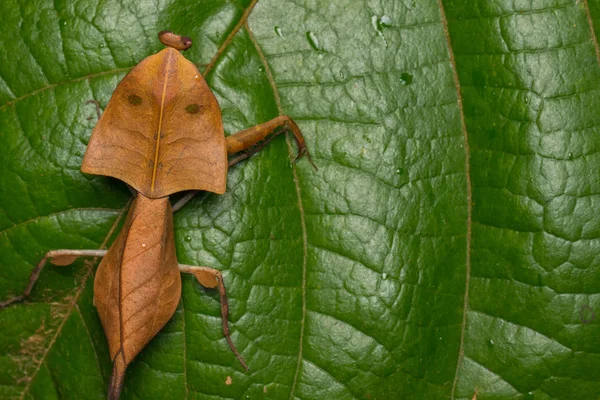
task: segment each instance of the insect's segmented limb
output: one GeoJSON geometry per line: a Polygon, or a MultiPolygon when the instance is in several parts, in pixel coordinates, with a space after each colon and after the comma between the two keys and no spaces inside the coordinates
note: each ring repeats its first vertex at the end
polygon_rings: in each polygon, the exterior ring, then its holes
{"type": "Polygon", "coordinates": [[[244,369],[248,370],[249,368],[235,346],[230,336],[228,321],[228,316],[229,308],[227,300],[226,291],[221,272],[220,271],[209,267],[193,266],[183,264],[179,264],[179,268],[182,273],[186,273],[193,274],[202,286],[209,288],[218,288],[220,296],[222,323],[224,336],[225,336],[229,346],[244,369]]]}
{"type": "Polygon", "coordinates": [[[308,156],[309,161],[314,168],[317,169],[311,158],[306,146],[304,138],[297,124],[288,116],[284,115],[275,118],[269,121],[226,137],[227,152],[231,155],[250,149],[249,151],[230,160],[229,167],[249,157],[259,151],[275,137],[289,130],[293,134],[298,147],[298,154],[294,162],[295,162],[304,155],[308,156]]]}
{"type": "Polygon", "coordinates": [[[184,207],[199,191],[189,191],[182,197],[172,206],[173,212],[175,212],[184,207]]]}
{"type": "Polygon", "coordinates": [[[93,257],[104,257],[107,251],[108,250],[80,250],[63,249],[59,250],[54,250],[47,252],[45,256],[41,259],[31,273],[28,285],[22,294],[6,300],[0,303],[0,309],[4,308],[14,303],[21,301],[31,294],[31,292],[35,283],[38,279],[43,268],[48,260],[50,259],[53,264],[59,266],[64,266],[72,264],[78,257],[86,256],[93,257]]]}

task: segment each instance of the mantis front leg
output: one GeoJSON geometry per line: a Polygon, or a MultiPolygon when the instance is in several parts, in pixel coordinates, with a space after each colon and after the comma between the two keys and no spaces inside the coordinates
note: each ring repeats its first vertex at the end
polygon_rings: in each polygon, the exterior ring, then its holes
{"type": "Polygon", "coordinates": [[[45,256],[41,259],[31,273],[27,287],[22,294],[8,299],[0,303],[0,309],[4,308],[12,304],[23,300],[29,296],[35,284],[38,279],[43,268],[48,260],[50,259],[53,264],[59,266],[66,266],[72,264],[76,258],[84,256],[95,257],[104,257],[107,251],[105,250],[83,250],[61,249],[47,252],[45,256]]]}
{"type": "Polygon", "coordinates": [[[226,293],[226,291],[221,272],[219,270],[207,267],[197,266],[192,266],[183,264],[179,264],[179,270],[183,273],[193,274],[201,285],[207,288],[218,288],[220,296],[222,323],[223,331],[230,348],[242,366],[248,371],[249,368],[236,348],[230,336],[228,321],[228,316],[229,308],[226,293]]]}
{"type": "Polygon", "coordinates": [[[298,153],[294,162],[306,154],[310,163],[316,170],[317,168],[313,162],[306,146],[304,138],[297,124],[288,115],[282,115],[264,123],[244,130],[226,137],[227,152],[229,155],[239,153],[243,151],[250,150],[230,160],[229,165],[230,167],[249,157],[259,151],[273,139],[279,135],[288,131],[293,134],[298,147],[298,153]]]}

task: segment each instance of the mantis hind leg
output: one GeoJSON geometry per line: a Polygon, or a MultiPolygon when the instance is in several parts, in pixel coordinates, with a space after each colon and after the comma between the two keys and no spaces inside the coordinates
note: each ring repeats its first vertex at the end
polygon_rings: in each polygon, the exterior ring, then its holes
{"type": "Polygon", "coordinates": [[[186,273],[193,274],[201,285],[207,288],[218,288],[220,296],[222,322],[223,332],[230,348],[238,360],[245,370],[248,370],[249,368],[239,352],[236,348],[230,336],[228,321],[228,316],[229,308],[226,293],[226,291],[221,272],[219,270],[207,267],[184,265],[186,264],[179,264],[179,268],[182,273],[186,273]]]}
{"type": "Polygon", "coordinates": [[[0,309],[4,308],[12,304],[23,300],[29,296],[35,284],[38,279],[43,268],[49,259],[54,265],[61,266],[66,266],[71,264],[79,257],[85,256],[92,257],[104,257],[106,250],[80,250],[62,249],[60,250],[54,250],[47,252],[45,256],[41,259],[31,273],[27,287],[22,294],[8,299],[0,303],[0,309]]]}

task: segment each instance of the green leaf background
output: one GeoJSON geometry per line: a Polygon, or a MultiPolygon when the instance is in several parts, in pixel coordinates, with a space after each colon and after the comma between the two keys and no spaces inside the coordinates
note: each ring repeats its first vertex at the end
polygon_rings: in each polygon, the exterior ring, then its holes
{"type": "MultiPolygon", "coordinates": [[[[185,55],[203,71],[222,108],[226,135],[288,113],[300,124],[319,170],[315,172],[305,160],[291,164],[295,149],[289,139],[280,138],[262,152],[230,171],[226,195],[202,194],[174,216],[178,257],[182,263],[215,267],[223,271],[230,298],[233,339],[252,369],[245,374],[222,338],[217,295],[200,287],[190,276],[183,276],[183,298],[173,319],[129,367],[122,399],[473,399],[598,399],[600,395],[600,144],[600,0],[272,0],[36,1],[2,0],[0,9],[0,298],[21,293],[36,262],[51,248],[100,248],[113,240],[131,195],[118,180],[81,174],[79,166],[96,119],[92,98],[105,107],[117,83],[138,61],[162,48],[155,34],[167,28],[192,37],[195,44],[185,55]]],[[[92,299],[94,260],[81,260],[69,267],[46,267],[29,301],[0,311],[0,399],[104,399],[111,367],[106,342],[92,299]]]]}

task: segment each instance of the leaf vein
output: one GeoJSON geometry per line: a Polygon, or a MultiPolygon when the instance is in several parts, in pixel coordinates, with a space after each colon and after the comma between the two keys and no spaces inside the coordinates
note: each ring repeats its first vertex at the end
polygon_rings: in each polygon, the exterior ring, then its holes
{"type": "Polygon", "coordinates": [[[242,16],[231,32],[230,32],[225,40],[221,46],[217,51],[203,72],[203,75],[206,76],[212,69],[216,63],[219,58],[229,45],[237,33],[242,27],[246,22],[249,16],[252,11],[258,0],[253,0],[248,6],[245,10],[242,16]]]}
{"type": "Polygon", "coordinates": [[[454,379],[451,391],[451,399],[454,400],[455,393],[458,381],[459,373],[460,368],[464,354],[464,343],[466,331],[467,319],[467,314],[469,307],[469,290],[471,270],[471,252],[472,230],[472,190],[470,174],[470,155],[469,144],[462,98],[461,89],[454,52],[451,41],[448,24],[442,0],[438,0],[438,5],[440,12],[441,21],[447,46],[455,86],[457,95],[457,104],[459,109],[461,125],[461,129],[464,137],[465,161],[466,187],[467,206],[466,237],[466,256],[465,265],[466,269],[465,278],[465,289],[459,349],[457,362],[454,379]]]}
{"type": "Polygon", "coordinates": [[[600,66],[600,48],[599,46],[597,37],[595,33],[594,25],[589,6],[588,1],[589,0],[583,0],[584,7],[586,12],[587,20],[589,25],[593,43],[598,63],[599,63],[600,66]]]}
{"type": "MultiPolygon", "coordinates": [[[[303,356],[303,344],[305,335],[306,305],[307,254],[308,250],[306,222],[296,164],[292,162],[292,173],[298,200],[298,204],[302,234],[302,247],[303,251],[302,272],[302,312],[298,356],[297,363],[289,398],[293,398],[298,379],[303,356]]],[[[278,90],[269,65],[258,43],[246,21],[244,26],[264,66],[266,75],[273,92],[278,110],[280,115],[284,114],[281,103],[278,90]]],[[[288,135],[286,139],[290,160],[295,159],[294,150],[288,135]]]]}
{"type": "Polygon", "coordinates": [[[20,227],[27,224],[36,222],[43,219],[58,216],[72,212],[76,212],[97,211],[106,212],[119,213],[119,210],[110,209],[106,208],[77,208],[73,209],[65,210],[45,215],[35,217],[25,221],[17,223],[10,227],[0,231],[0,236],[7,234],[7,232],[20,227]]]}
{"type": "Polygon", "coordinates": [[[0,111],[5,108],[13,105],[27,98],[38,94],[45,91],[50,90],[63,85],[70,84],[105,75],[113,74],[117,74],[122,72],[131,70],[133,67],[126,67],[122,68],[118,68],[102,72],[89,74],[84,76],[55,83],[39,88],[7,102],[0,106],[0,111]]]}

